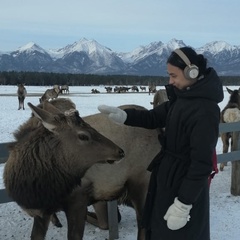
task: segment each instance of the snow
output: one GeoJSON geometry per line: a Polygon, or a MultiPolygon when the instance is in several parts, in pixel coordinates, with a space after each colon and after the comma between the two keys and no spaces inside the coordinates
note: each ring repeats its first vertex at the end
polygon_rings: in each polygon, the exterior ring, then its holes
{"type": "Polygon", "coordinates": [[[153,42],[146,46],[140,46],[132,51],[131,52],[123,53],[119,53],[118,56],[125,62],[129,63],[133,63],[134,61],[138,61],[139,59],[147,57],[147,56],[156,52],[160,55],[161,55],[164,49],[165,45],[160,41],[158,42],[153,42]]]}
{"type": "MultiPolygon", "coordinates": [[[[213,179],[210,189],[210,210],[211,232],[211,240],[227,240],[225,239],[235,240],[239,239],[240,233],[239,225],[240,215],[240,196],[234,196],[230,194],[231,176],[231,163],[228,163],[223,172],[219,172],[213,179]]],[[[141,105],[149,109],[153,107],[150,104],[154,96],[147,93],[117,94],[106,94],[105,86],[91,87],[70,87],[70,94],[69,98],[76,104],[81,116],[85,116],[96,113],[98,104],[106,104],[116,106],[124,104],[136,104],[141,105]],[[97,88],[102,94],[91,94],[91,88],[97,88]]],[[[0,119],[0,142],[7,142],[13,140],[13,131],[17,129],[19,125],[29,118],[31,113],[29,107],[25,104],[25,110],[18,110],[18,102],[16,94],[17,90],[17,86],[0,86],[0,100],[1,104],[0,119]],[[7,96],[9,94],[12,96],[7,96]]],[[[30,233],[33,221],[15,202],[0,205],[0,240],[20,240],[30,239],[30,233]]],[[[123,240],[136,240],[137,229],[134,210],[125,206],[121,206],[120,209],[122,216],[122,220],[119,226],[119,239],[123,240]]],[[[47,234],[46,240],[58,240],[67,239],[67,223],[64,215],[61,211],[58,215],[63,224],[63,228],[57,228],[50,224],[47,234]]],[[[107,230],[102,230],[86,223],[84,236],[84,240],[99,240],[108,239],[109,233],[107,230]]],[[[49,87],[26,86],[28,93],[25,103],[29,102],[37,105],[39,102],[39,96],[49,87]]],[[[222,108],[225,106],[229,98],[227,91],[225,91],[225,97],[223,102],[218,105],[222,108]]],[[[0,164],[0,188],[4,188],[2,180],[2,173],[4,164],[0,164]]],[[[222,144],[220,138],[219,139],[216,152],[221,153],[222,144]]],[[[230,87],[232,89],[239,87],[230,87]]]]}
{"type": "Polygon", "coordinates": [[[23,46],[18,49],[19,52],[26,52],[24,51],[29,52],[37,51],[40,52],[44,54],[47,52],[44,50],[36,44],[33,42],[29,42],[29,43],[23,46]]]}

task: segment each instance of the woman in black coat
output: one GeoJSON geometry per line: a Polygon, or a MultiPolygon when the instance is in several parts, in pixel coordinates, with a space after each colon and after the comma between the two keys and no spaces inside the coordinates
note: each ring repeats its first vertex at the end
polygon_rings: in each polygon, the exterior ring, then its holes
{"type": "Polygon", "coordinates": [[[119,108],[103,105],[99,106],[99,110],[103,113],[108,114],[111,119],[119,123],[123,123],[127,125],[141,127],[150,129],[159,128],[165,128],[165,132],[164,136],[158,136],[162,147],[160,153],[154,158],[148,169],[152,172],[144,211],[143,226],[146,231],[146,240],[210,240],[209,213],[209,193],[208,178],[212,170],[212,159],[217,142],[219,133],[219,126],[220,110],[218,105],[223,99],[223,89],[222,84],[217,74],[213,68],[207,68],[207,61],[202,54],[198,54],[191,48],[187,47],[183,47],[172,52],[167,62],[167,69],[169,76],[169,84],[166,88],[169,99],[168,101],[151,110],[147,110],[141,111],[132,109],[120,110],[119,108]]]}

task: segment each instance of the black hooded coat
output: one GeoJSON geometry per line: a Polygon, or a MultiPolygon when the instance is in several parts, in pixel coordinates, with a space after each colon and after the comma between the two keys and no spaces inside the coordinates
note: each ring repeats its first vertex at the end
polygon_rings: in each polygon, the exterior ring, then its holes
{"type": "Polygon", "coordinates": [[[160,139],[162,147],[161,151],[154,159],[150,165],[148,170],[152,171],[147,198],[144,211],[143,226],[146,230],[146,240],[210,240],[209,213],[209,193],[208,178],[212,170],[212,158],[217,142],[219,134],[220,108],[217,104],[223,100],[223,89],[222,84],[214,69],[209,68],[205,77],[189,87],[183,90],[167,85],[166,89],[169,97],[168,101],[149,111],[145,110],[141,111],[132,109],[125,110],[127,114],[127,118],[124,124],[151,129],[158,128],[165,128],[165,136],[160,139]],[[190,212],[190,221],[182,228],[178,230],[171,230],[167,228],[167,223],[163,218],[169,207],[173,204],[175,196],[184,204],[192,204],[193,206],[190,212]]]}

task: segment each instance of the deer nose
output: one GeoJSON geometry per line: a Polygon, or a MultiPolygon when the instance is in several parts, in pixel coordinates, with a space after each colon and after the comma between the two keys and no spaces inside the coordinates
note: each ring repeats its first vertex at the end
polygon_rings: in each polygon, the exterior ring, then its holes
{"type": "Polygon", "coordinates": [[[125,154],[123,150],[121,148],[119,151],[119,154],[121,158],[125,157],[125,154]]]}

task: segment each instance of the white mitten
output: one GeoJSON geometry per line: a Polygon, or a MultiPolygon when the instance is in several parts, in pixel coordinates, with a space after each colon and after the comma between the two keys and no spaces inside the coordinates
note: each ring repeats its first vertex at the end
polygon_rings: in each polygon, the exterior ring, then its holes
{"type": "Polygon", "coordinates": [[[119,108],[105,105],[99,105],[98,108],[99,111],[104,114],[108,115],[109,118],[114,121],[118,123],[122,124],[126,121],[127,117],[127,113],[119,108]]]}
{"type": "Polygon", "coordinates": [[[173,204],[169,207],[164,217],[164,219],[165,221],[166,219],[168,228],[172,230],[177,230],[185,226],[190,219],[190,217],[189,213],[192,207],[192,205],[188,205],[184,204],[177,199],[179,198],[176,197],[173,204]]]}

